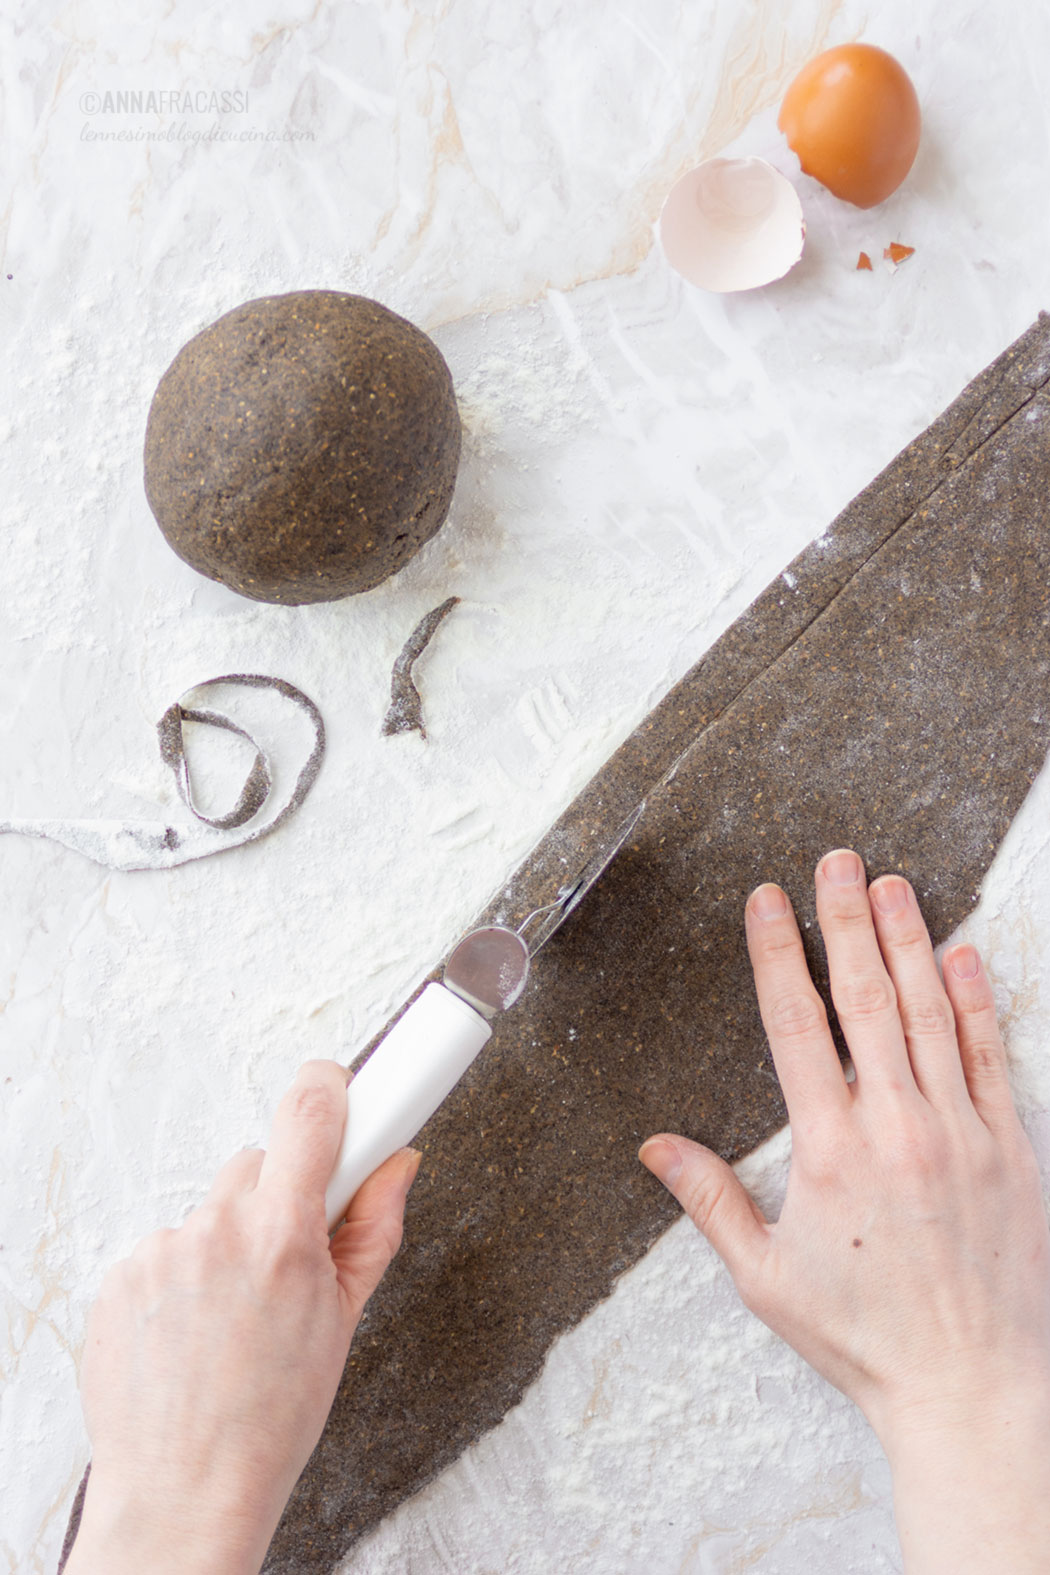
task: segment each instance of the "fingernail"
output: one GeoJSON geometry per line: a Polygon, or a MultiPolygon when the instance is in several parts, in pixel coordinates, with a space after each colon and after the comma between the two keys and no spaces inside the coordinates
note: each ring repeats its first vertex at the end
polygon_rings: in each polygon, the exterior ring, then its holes
{"type": "Polygon", "coordinates": [[[753,913],[760,918],[767,919],[782,917],[788,910],[787,898],[781,889],[774,884],[764,884],[753,892],[750,902],[753,913]]]}
{"type": "Polygon", "coordinates": [[[975,948],[969,945],[960,945],[952,950],[948,959],[953,973],[959,978],[965,980],[970,980],[976,977],[979,971],[979,958],[975,948]]]}
{"type": "Polygon", "coordinates": [[[663,1139],[650,1139],[643,1144],[638,1155],[641,1162],[667,1187],[671,1188],[681,1172],[682,1166],[681,1156],[676,1146],[663,1139]]]}
{"type": "Polygon", "coordinates": [[[839,850],[829,854],[822,860],[821,869],[825,877],[830,883],[840,886],[844,886],[857,883],[860,879],[861,869],[860,860],[854,852],[847,850],[839,850]]]}
{"type": "Polygon", "coordinates": [[[412,1157],[412,1162],[406,1166],[402,1182],[402,1195],[406,1198],[417,1176],[423,1156],[419,1150],[406,1150],[412,1157]]]}
{"type": "Polygon", "coordinates": [[[888,877],[872,886],[870,890],[873,901],[879,912],[886,917],[897,915],[906,909],[908,897],[908,885],[901,877],[888,877]]]}

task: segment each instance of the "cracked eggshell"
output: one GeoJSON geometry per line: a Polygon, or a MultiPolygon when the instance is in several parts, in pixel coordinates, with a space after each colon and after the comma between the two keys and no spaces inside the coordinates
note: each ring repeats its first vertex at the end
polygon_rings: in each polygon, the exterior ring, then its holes
{"type": "Polygon", "coordinates": [[[806,228],[798,195],[788,179],[759,157],[717,158],[705,161],[682,177],[669,193],[660,218],[660,237],[665,255],[672,267],[691,283],[711,291],[728,292],[756,288],[783,277],[802,256],[806,228]]]}

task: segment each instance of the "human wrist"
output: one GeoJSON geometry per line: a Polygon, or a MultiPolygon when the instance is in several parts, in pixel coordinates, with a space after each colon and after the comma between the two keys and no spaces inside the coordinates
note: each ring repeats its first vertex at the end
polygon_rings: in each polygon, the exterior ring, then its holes
{"type": "Polygon", "coordinates": [[[112,1487],[101,1481],[93,1469],[77,1536],[63,1575],[140,1575],[147,1569],[151,1575],[257,1575],[273,1528],[261,1528],[242,1504],[223,1508],[189,1501],[181,1502],[160,1484],[150,1493],[112,1487]]]}
{"type": "Polygon", "coordinates": [[[905,1394],[881,1395],[862,1407],[892,1466],[936,1445],[949,1446],[951,1452],[979,1448],[982,1437],[1003,1435],[1046,1437],[1050,1422],[1050,1361],[1026,1366],[1012,1366],[1002,1373],[984,1369],[967,1377],[960,1372],[925,1389],[914,1386],[905,1394]]]}
{"type": "Polygon", "coordinates": [[[877,1429],[892,1471],[895,1511],[906,1575],[986,1575],[989,1570],[1009,1569],[1012,1575],[1043,1575],[1050,1538],[1050,1376],[1039,1373],[1028,1382],[1004,1382],[1000,1389],[960,1387],[926,1402],[900,1408],[877,1429]]]}

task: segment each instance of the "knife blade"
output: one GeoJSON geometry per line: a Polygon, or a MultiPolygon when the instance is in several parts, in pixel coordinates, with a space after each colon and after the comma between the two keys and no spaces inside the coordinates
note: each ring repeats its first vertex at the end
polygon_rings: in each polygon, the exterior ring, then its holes
{"type": "Polygon", "coordinates": [[[648,801],[644,799],[637,804],[623,821],[610,841],[597,850],[579,871],[572,881],[562,886],[553,902],[529,914],[519,927],[517,933],[526,939],[530,961],[581,902],[629,838],[645,810],[648,801]]]}

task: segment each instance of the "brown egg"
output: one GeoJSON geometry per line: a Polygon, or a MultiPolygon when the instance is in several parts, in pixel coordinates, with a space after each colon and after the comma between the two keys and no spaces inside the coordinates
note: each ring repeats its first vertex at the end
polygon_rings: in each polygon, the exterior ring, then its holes
{"type": "Polygon", "coordinates": [[[865,209],[882,202],[902,183],[914,160],[920,139],[921,115],[916,91],[903,67],[887,52],[869,44],[851,43],[827,50],[805,66],[790,85],[777,122],[805,171],[839,197],[865,209]]]}

